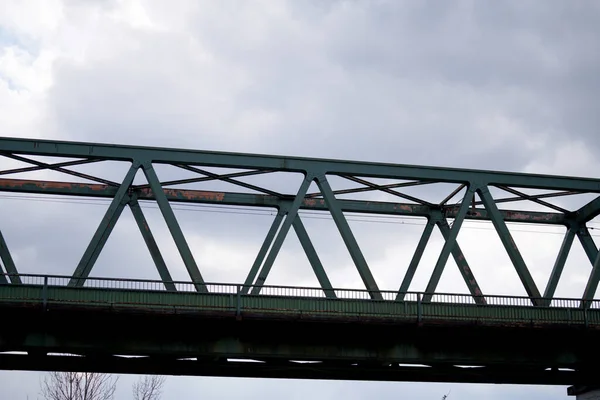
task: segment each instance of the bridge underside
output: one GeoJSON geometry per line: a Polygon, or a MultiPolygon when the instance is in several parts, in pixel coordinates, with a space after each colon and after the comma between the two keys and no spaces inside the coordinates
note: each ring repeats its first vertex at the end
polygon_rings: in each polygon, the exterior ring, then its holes
{"type": "Polygon", "coordinates": [[[594,384],[600,371],[597,366],[600,350],[595,344],[600,338],[600,330],[580,327],[540,328],[530,325],[507,328],[481,326],[476,323],[451,323],[359,321],[339,318],[323,320],[258,313],[246,313],[239,318],[233,312],[165,311],[106,307],[102,309],[83,306],[53,306],[52,311],[43,311],[41,306],[2,305],[3,325],[11,328],[0,330],[0,370],[78,371],[147,374],[348,380],[573,385],[594,384]]]}

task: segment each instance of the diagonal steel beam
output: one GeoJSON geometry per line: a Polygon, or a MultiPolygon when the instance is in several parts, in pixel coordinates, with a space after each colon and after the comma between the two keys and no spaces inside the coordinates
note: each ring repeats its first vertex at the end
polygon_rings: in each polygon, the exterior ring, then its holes
{"type": "MultiPolygon", "coordinates": [[[[160,182],[162,187],[168,186],[186,184],[218,180],[216,178],[208,176],[201,176],[203,177],[198,177],[183,179],[168,181],[160,182]]],[[[266,170],[267,171],[260,170],[262,171],[245,171],[227,174],[219,175],[219,177],[224,178],[229,178],[250,176],[267,174],[276,171],[272,171],[266,170]]],[[[135,186],[135,190],[148,188],[151,186],[148,184],[143,184],[135,186]]]]}
{"type": "Polygon", "coordinates": [[[23,162],[35,165],[43,169],[48,169],[63,173],[84,179],[86,179],[97,182],[112,186],[119,186],[118,183],[107,180],[86,174],[81,173],[74,171],[69,170],[61,167],[56,167],[52,164],[42,162],[34,160],[12,154],[2,153],[3,156],[23,162]]]}
{"type": "Polygon", "coordinates": [[[577,228],[569,228],[566,232],[551,273],[543,297],[547,300],[547,304],[549,307],[550,303],[549,300],[553,298],[564,267],[572,246],[577,228]]]}
{"type": "MultiPolygon", "coordinates": [[[[6,175],[13,174],[30,172],[42,170],[47,169],[45,166],[41,166],[37,165],[39,166],[26,167],[0,171],[0,175],[6,175]]],[[[99,160],[87,159],[77,160],[65,162],[50,164],[49,165],[54,168],[71,166],[95,163],[99,162],[99,160]]]]}
{"type": "Polygon", "coordinates": [[[151,231],[143,212],[135,195],[130,198],[129,203],[128,203],[135,220],[153,260],[163,283],[166,289],[170,291],[177,291],[172,277],[169,272],[163,257],[151,231]]]}
{"type": "Polygon", "coordinates": [[[584,223],[588,222],[596,217],[600,214],[600,197],[598,197],[586,204],[575,212],[577,221],[580,223],[584,223]]]}
{"type": "Polygon", "coordinates": [[[22,284],[20,277],[18,276],[18,272],[13,259],[10,252],[7,244],[0,230],[0,258],[4,267],[6,271],[10,276],[9,278],[12,284],[22,284]]]}
{"type": "Polygon", "coordinates": [[[188,244],[171,207],[153,167],[151,163],[147,162],[143,164],[143,171],[155,197],[161,212],[167,225],[190,277],[195,286],[196,290],[203,293],[208,292],[203,278],[199,270],[188,244]]]}
{"type": "MultiPolygon", "coordinates": [[[[457,241],[452,249],[451,248],[452,255],[459,270],[474,300],[478,304],[487,304],[485,299],[469,265],[457,241]]],[[[448,241],[450,237],[451,229],[447,221],[447,219],[442,217],[436,221],[438,227],[445,241],[448,241]]]]}
{"type": "Polygon", "coordinates": [[[310,185],[315,178],[311,175],[306,175],[298,191],[294,200],[288,210],[287,215],[276,237],[268,255],[259,273],[256,281],[253,286],[251,293],[254,295],[259,294],[262,287],[284,242],[288,232],[296,217],[301,203],[305,196],[310,185]]]}
{"type": "Polygon", "coordinates": [[[320,284],[327,298],[337,298],[330,281],[314,247],[299,215],[297,215],[293,223],[293,226],[300,242],[320,284]]]}
{"type": "Polygon", "coordinates": [[[403,301],[412,281],[419,263],[425,250],[435,225],[435,220],[429,217],[417,246],[404,277],[396,297],[396,301],[403,301]]]}
{"type": "MultiPolygon", "coordinates": [[[[575,191],[563,191],[561,192],[548,193],[533,195],[527,195],[532,199],[552,198],[568,196],[574,195],[581,194],[581,192],[575,191]]],[[[529,200],[517,195],[516,197],[509,197],[505,198],[495,199],[494,200],[496,204],[511,202],[525,201],[529,200]]],[[[481,201],[475,201],[473,205],[481,205],[484,203],[481,201]]]]}
{"type": "Polygon", "coordinates": [[[577,235],[586,254],[592,265],[592,270],[586,284],[582,298],[582,306],[587,307],[591,306],[589,300],[592,300],[596,292],[600,279],[600,252],[589,232],[588,227],[584,225],[577,231],[577,235]]]}
{"type": "Polygon", "coordinates": [[[534,305],[544,305],[540,293],[528,269],[516,244],[513,239],[511,234],[486,185],[477,189],[479,194],[490,215],[493,224],[514,266],[525,289],[534,305]]]}
{"type": "Polygon", "coordinates": [[[439,206],[443,206],[455,196],[465,187],[466,187],[466,184],[461,184],[456,188],[445,198],[439,203],[439,206]]]}
{"type": "Polygon", "coordinates": [[[257,275],[271,245],[277,233],[285,215],[288,213],[288,208],[284,209],[280,208],[277,213],[274,219],[258,253],[241,290],[241,294],[247,294],[257,275]]]}
{"type": "Polygon", "coordinates": [[[564,213],[568,213],[569,211],[563,208],[547,202],[539,199],[539,198],[522,192],[505,186],[499,185],[497,187],[507,192],[518,196],[524,199],[524,200],[528,200],[540,205],[550,208],[556,211],[564,213]]]}
{"type": "Polygon", "coordinates": [[[343,212],[339,206],[325,175],[321,175],[316,178],[317,184],[323,195],[324,200],[327,205],[336,225],[361,277],[366,288],[369,292],[372,299],[380,300],[384,299],[380,291],[358,244],[346,219],[343,212]]]}
{"type": "Polygon", "coordinates": [[[599,262],[600,254],[596,245],[588,230],[587,226],[583,225],[577,225],[577,229],[576,234],[592,266],[592,270],[586,284],[582,298],[582,307],[589,307],[590,302],[585,300],[592,300],[597,289],[599,276],[600,274],[598,262],[599,262]]]}
{"type": "MultiPolygon", "coordinates": [[[[390,189],[404,187],[409,187],[430,184],[433,182],[411,181],[413,182],[406,182],[390,184],[380,185],[375,185],[375,187],[369,187],[371,186],[363,187],[337,190],[333,191],[334,195],[360,193],[372,191],[377,191],[383,189],[390,189]]],[[[314,192],[306,195],[307,198],[311,198],[318,197],[322,196],[321,192],[314,192]]]]}
{"type": "Polygon", "coordinates": [[[352,176],[340,175],[344,178],[364,185],[373,189],[397,196],[423,205],[432,206],[433,204],[418,198],[386,188],[380,185],[377,185],[373,183],[360,178],[354,177],[352,176]]]}
{"type": "Polygon", "coordinates": [[[0,148],[5,153],[74,158],[88,157],[92,154],[97,159],[117,161],[150,160],[155,163],[166,164],[201,165],[208,167],[244,168],[264,170],[269,169],[281,171],[353,175],[367,177],[444,182],[461,184],[468,182],[486,182],[490,185],[504,185],[514,187],[555,190],[583,191],[600,193],[600,179],[548,175],[454,168],[338,160],[240,153],[229,153],[223,152],[152,147],[50,140],[44,139],[28,139],[8,137],[0,137],[0,148]]]}
{"type": "Polygon", "coordinates": [[[129,200],[128,191],[140,166],[139,163],[133,163],[130,168],[105,214],[73,274],[72,278],[67,285],[72,286],[83,286],[114,227],[124,208],[129,200]]]}
{"type": "Polygon", "coordinates": [[[283,197],[283,195],[279,193],[257,186],[240,181],[217,174],[195,167],[183,165],[175,165],[179,168],[202,174],[217,180],[221,180],[235,185],[243,187],[273,196],[278,197],[283,197]]]}
{"type": "Polygon", "coordinates": [[[582,307],[589,308],[593,299],[599,284],[600,280],[600,252],[598,252],[593,264],[592,270],[588,279],[584,292],[582,299],[582,307]]]}
{"type": "MultiPolygon", "coordinates": [[[[110,186],[95,184],[32,180],[12,179],[0,179],[0,192],[27,193],[53,195],[64,195],[97,198],[113,198],[118,189],[110,186]]],[[[175,202],[275,208],[281,207],[287,201],[271,196],[243,193],[164,188],[164,192],[169,201],[175,202]]],[[[337,202],[342,210],[348,212],[384,215],[411,216],[418,216],[428,218],[432,215],[433,208],[416,204],[337,199],[337,202]]],[[[511,210],[499,210],[506,222],[537,223],[555,225],[566,225],[565,214],[559,213],[511,210]]],[[[323,199],[313,199],[305,198],[301,204],[301,209],[306,210],[328,211],[327,205],[323,199]]],[[[465,218],[472,220],[490,220],[487,211],[483,208],[476,208],[469,211],[465,218]]],[[[139,200],[157,200],[150,189],[133,190],[137,195],[139,200]]],[[[458,212],[459,207],[453,205],[442,207],[442,212],[449,218],[454,218],[458,212]]]]}
{"type": "Polygon", "coordinates": [[[452,227],[445,242],[426,288],[423,298],[423,302],[430,302],[440,279],[449,257],[456,244],[456,238],[464,220],[477,187],[470,185],[467,189],[459,210],[455,217],[452,227]]]}
{"type": "Polygon", "coordinates": [[[5,274],[5,272],[2,267],[2,263],[0,263],[0,284],[8,284],[8,282],[7,278],[5,274]]]}
{"type": "Polygon", "coordinates": [[[589,232],[588,228],[584,225],[585,226],[580,226],[576,233],[579,240],[591,264],[593,265],[596,259],[598,252],[597,246],[594,241],[589,232]]]}

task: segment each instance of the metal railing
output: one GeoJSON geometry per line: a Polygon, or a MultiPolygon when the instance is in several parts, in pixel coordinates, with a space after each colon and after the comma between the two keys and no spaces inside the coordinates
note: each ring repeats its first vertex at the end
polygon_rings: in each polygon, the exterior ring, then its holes
{"type": "MultiPolygon", "coordinates": [[[[188,293],[197,292],[196,284],[188,281],[180,281],[164,282],[160,280],[94,277],[85,279],[83,288],[136,291],[188,293]],[[172,285],[176,291],[167,291],[165,283],[172,285]]],[[[590,309],[600,309],[600,300],[590,300],[584,302],[580,299],[570,298],[535,299],[525,296],[495,295],[482,295],[477,298],[485,300],[485,304],[478,304],[478,307],[507,306],[514,307],[535,307],[542,303],[544,307],[567,309],[575,309],[584,307],[590,309]]],[[[403,293],[403,300],[398,300],[398,291],[377,291],[385,302],[404,302],[457,304],[472,305],[477,304],[473,296],[469,294],[410,292],[403,293]],[[431,300],[426,302],[421,299],[428,296],[431,300]]],[[[4,285],[15,285],[10,283],[11,277],[19,276],[22,285],[30,285],[46,287],[67,287],[72,278],[71,276],[31,274],[0,274],[0,287],[4,285]]],[[[266,296],[304,298],[326,298],[326,292],[323,288],[310,287],[265,285],[261,287],[259,296],[266,296]]],[[[210,294],[232,294],[244,296],[257,296],[251,293],[254,286],[229,283],[204,283],[210,294]]],[[[355,300],[371,300],[372,292],[362,289],[344,289],[334,288],[332,292],[336,296],[330,300],[340,299],[355,300]]]]}

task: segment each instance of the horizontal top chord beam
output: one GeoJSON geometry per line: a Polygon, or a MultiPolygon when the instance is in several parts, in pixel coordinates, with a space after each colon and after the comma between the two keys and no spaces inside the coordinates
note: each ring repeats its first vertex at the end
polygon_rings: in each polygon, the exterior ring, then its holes
{"type": "Polygon", "coordinates": [[[471,183],[510,186],[528,188],[581,191],[600,193],[600,179],[480,170],[367,162],[298,157],[192,150],[124,145],[89,143],[64,141],[0,137],[0,152],[12,154],[20,154],[61,157],[84,157],[90,159],[133,161],[235,168],[265,169],[304,173],[341,174],[368,177],[406,179],[454,183],[471,183]]]}

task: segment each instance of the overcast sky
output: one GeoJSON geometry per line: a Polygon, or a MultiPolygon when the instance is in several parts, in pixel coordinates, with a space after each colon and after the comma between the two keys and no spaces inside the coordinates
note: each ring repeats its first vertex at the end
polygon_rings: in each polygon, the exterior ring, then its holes
{"type": "MultiPolygon", "coordinates": [[[[230,1],[3,0],[0,5],[0,135],[291,155],[560,174],[597,177],[600,115],[600,25],[600,4],[596,1],[452,1],[264,0],[230,1]]],[[[449,399],[566,399],[566,387],[298,381],[168,377],[164,399],[280,399],[397,398],[439,399],[450,391],[449,399]]],[[[102,204],[20,201],[3,195],[0,200],[1,227],[21,272],[71,274],[105,209],[102,204]]],[[[270,223],[269,216],[218,215],[178,210],[182,226],[207,281],[242,282],[270,223]]],[[[423,226],[352,223],[381,288],[397,289],[423,226]]],[[[493,231],[465,229],[458,238],[485,294],[525,294],[493,231]]],[[[129,215],[125,213],[91,275],[146,278],[158,276],[129,215]]],[[[338,236],[333,238],[331,220],[305,221],[335,286],[362,287],[338,236]]],[[[542,234],[518,231],[515,236],[542,292],[562,238],[557,228],[542,234]]],[[[267,283],[317,284],[292,233],[267,283]]],[[[36,399],[39,373],[0,372],[0,398],[36,399]]],[[[589,266],[577,242],[556,295],[580,296],[589,272],[589,266]]],[[[188,279],[156,208],[145,208],[175,279],[188,279]]],[[[437,232],[411,289],[423,290],[442,243],[437,232]]],[[[466,291],[451,259],[438,288],[443,291],[466,291]]],[[[133,376],[121,377],[117,400],[128,399],[133,376]]],[[[95,173],[121,180],[123,170],[110,166],[95,173]]],[[[68,177],[43,173],[26,177],[72,180],[68,177]]]]}

